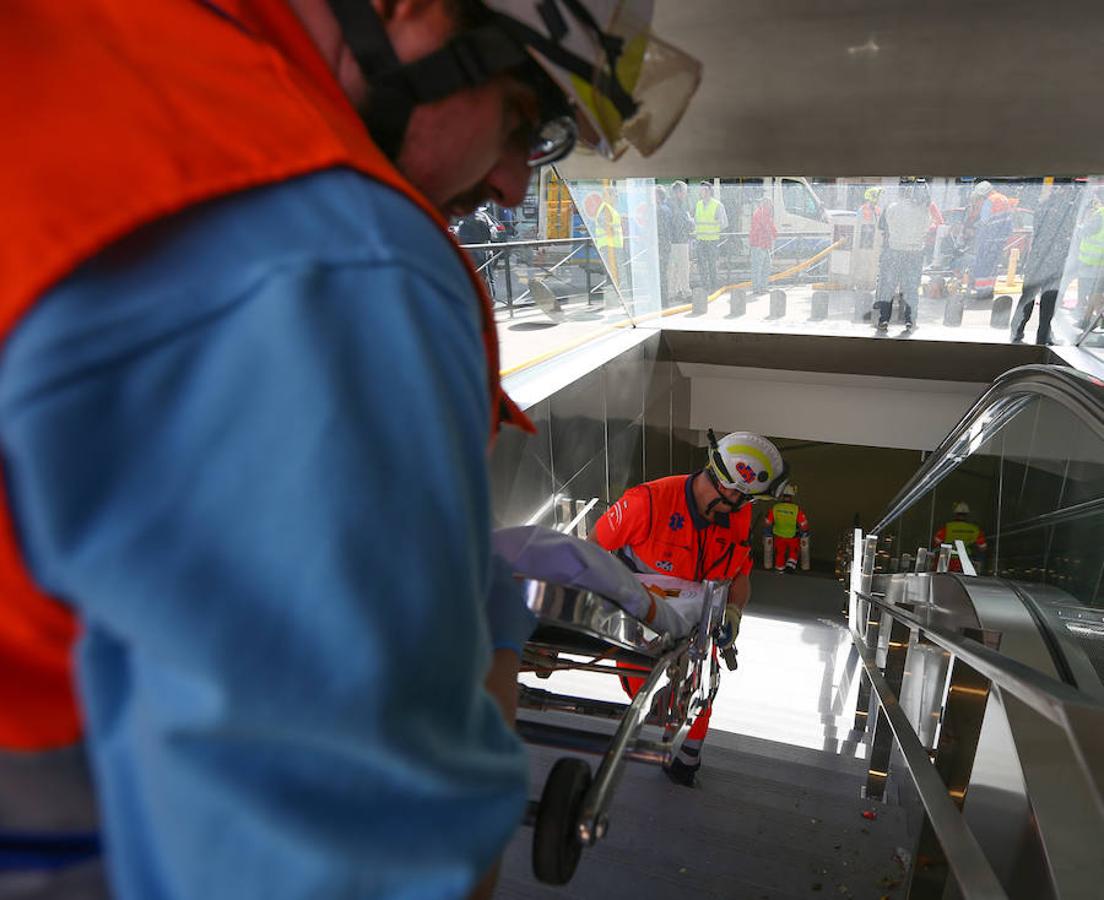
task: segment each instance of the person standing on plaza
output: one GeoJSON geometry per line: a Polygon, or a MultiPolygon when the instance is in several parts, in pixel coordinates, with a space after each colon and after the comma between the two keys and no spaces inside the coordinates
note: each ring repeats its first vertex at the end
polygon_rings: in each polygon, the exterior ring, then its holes
{"type": "Polygon", "coordinates": [[[990,181],[980,181],[971,192],[967,220],[976,230],[976,248],[969,278],[969,288],[980,297],[991,297],[1005,248],[1013,229],[1012,212],[1018,201],[1012,199],[994,188],[990,181]]]}
{"type": "Polygon", "coordinates": [[[1090,196],[1088,212],[1078,232],[1077,305],[1076,327],[1080,332],[1090,327],[1104,304],[1104,202],[1099,189],[1094,189],[1090,196]]]}
{"type": "Polygon", "coordinates": [[[691,298],[689,244],[694,232],[694,223],[688,208],[688,185],[682,181],[676,181],[670,186],[669,205],[671,213],[671,247],[668,265],[667,299],[671,305],[688,302],[691,298]]]}
{"type": "Polygon", "coordinates": [[[1022,291],[1011,324],[1011,339],[1013,343],[1022,343],[1027,324],[1031,317],[1037,297],[1039,304],[1039,318],[1035,343],[1046,346],[1050,340],[1051,322],[1077,219],[1077,206],[1074,184],[1055,183],[1034,216],[1030,247],[1024,263],[1024,279],[1022,291]]]}
{"type": "Polygon", "coordinates": [[[870,186],[864,193],[864,198],[856,213],[852,252],[852,282],[855,290],[872,290],[876,287],[879,262],[883,241],[883,235],[879,225],[883,210],[880,204],[883,191],[881,186],[870,186]]]}
{"type": "Polygon", "coordinates": [[[666,306],[667,277],[668,273],[672,242],[672,212],[666,190],[660,185],[655,186],[655,215],[657,238],[657,246],[659,269],[659,292],[662,306],[666,306]]]}
{"type": "Polygon", "coordinates": [[[926,182],[909,178],[902,186],[900,199],[890,204],[882,215],[881,226],[884,231],[885,246],[881,258],[875,307],[880,312],[876,327],[877,333],[886,334],[891,314],[893,297],[899,292],[906,332],[913,330],[915,326],[913,315],[918,303],[925,243],[930,217],[929,211],[930,195],[926,182]]]}
{"type": "Polygon", "coordinates": [[[602,193],[602,199],[595,214],[594,240],[597,248],[605,264],[608,276],[615,288],[619,288],[621,281],[620,258],[624,243],[623,217],[618,209],[618,199],[616,190],[612,184],[607,184],[602,193]]]}
{"type": "Polygon", "coordinates": [[[728,225],[728,217],[724,206],[714,196],[713,182],[702,180],[699,186],[699,198],[695,207],[694,222],[695,228],[694,232],[697,243],[698,272],[700,281],[707,295],[712,294],[719,286],[717,267],[718,248],[722,233],[728,225]]]}
{"type": "Polygon", "coordinates": [[[771,271],[771,255],[778,232],[773,219],[773,202],[764,194],[752,215],[749,230],[749,243],[753,294],[762,294],[769,290],[769,278],[771,271]]]}

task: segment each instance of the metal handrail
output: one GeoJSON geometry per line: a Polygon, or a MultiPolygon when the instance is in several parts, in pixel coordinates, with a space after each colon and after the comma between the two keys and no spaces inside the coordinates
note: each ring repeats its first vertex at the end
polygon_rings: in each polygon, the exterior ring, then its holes
{"type": "Polygon", "coordinates": [[[1012,369],[999,376],[964,415],[891,502],[880,520],[870,531],[878,535],[936,486],[961,463],[993,436],[1036,397],[1052,399],[1071,411],[1104,442],[1104,381],[1068,367],[1049,365],[1030,365],[1012,369]]]}
{"type": "Polygon", "coordinates": [[[1068,685],[1047,676],[970,638],[929,623],[900,605],[860,590],[854,590],[859,598],[878,607],[900,621],[921,630],[926,638],[970,666],[981,675],[1028,706],[1063,730],[1084,772],[1088,775],[1095,790],[1093,798],[1100,813],[1104,817],[1104,754],[1099,753],[1100,747],[1085,747],[1083,739],[1086,734],[1099,736],[1099,723],[1104,722],[1104,704],[1068,685]],[[1095,719],[1096,729],[1088,724],[1089,719],[1095,719]]]}

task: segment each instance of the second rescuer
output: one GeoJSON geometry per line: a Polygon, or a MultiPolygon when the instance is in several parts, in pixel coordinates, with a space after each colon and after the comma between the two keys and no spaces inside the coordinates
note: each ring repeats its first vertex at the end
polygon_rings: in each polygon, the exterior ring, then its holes
{"type": "MultiPolygon", "coordinates": [[[[608,551],[615,552],[633,571],[658,573],[694,581],[731,579],[722,634],[718,643],[731,668],[735,668],[734,643],[751,592],[749,576],[753,565],[750,547],[751,502],[757,498],[780,497],[788,480],[788,469],[776,447],[767,439],[748,432],[732,432],[718,442],[711,430],[708,464],[696,473],[666,477],[629,488],[598,522],[590,538],[608,551]]],[[[701,749],[709,726],[710,708],[700,713],[667,773],[676,783],[691,785],[700,766],[701,749]]],[[[625,678],[626,690],[635,693],[643,679],[625,678]]]]}

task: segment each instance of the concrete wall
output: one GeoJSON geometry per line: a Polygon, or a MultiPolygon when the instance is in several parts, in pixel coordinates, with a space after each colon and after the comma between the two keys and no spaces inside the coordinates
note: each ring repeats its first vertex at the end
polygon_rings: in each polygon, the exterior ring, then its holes
{"type": "Polygon", "coordinates": [[[703,83],[671,140],[646,160],[632,150],[614,165],[576,152],[562,167],[567,177],[831,175],[1007,175],[1086,174],[1104,172],[1104,120],[1091,115],[1099,100],[1099,43],[1104,23],[1104,5],[1097,0],[929,0],[923,4],[903,0],[701,0],[657,0],[654,31],[704,63],[703,83]]]}
{"type": "Polygon", "coordinates": [[[692,379],[690,423],[696,429],[745,430],[790,438],[899,449],[928,450],[935,448],[988,385],[930,380],[786,371],[683,363],[681,372],[692,379]]]}

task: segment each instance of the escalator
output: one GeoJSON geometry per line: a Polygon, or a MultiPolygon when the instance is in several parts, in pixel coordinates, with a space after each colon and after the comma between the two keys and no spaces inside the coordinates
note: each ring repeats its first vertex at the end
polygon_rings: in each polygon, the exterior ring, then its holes
{"type": "MultiPolygon", "coordinates": [[[[525,840],[514,841],[504,863],[501,897],[796,897],[1033,898],[1098,897],[1104,880],[1104,606],[1102,596],[1104,521],[1104,385],[1067,368],[1031,365],[998,378],[933,452],[867,535],[857,531],[848,593],[808,578],[792,582],[810,595],[787,608],[760,590],[753,608],[781,637],[755,667],[760,679],[736,706],[746,709],[750,695],[772,698],[756,715],[786,709],[791,695],[808,692],[818,696],[800,715],[820,718],[815,741],[770,740],[740,721],[710,738],[700,786],[690,791],[668,784],[652,770],[631,771],[621,787],[609,838],[589,853],[571,885],[555,890],[531,881],[525,840]],[[936,510],[965,467],[989,465],[996,477],[991,554],[974,576],[948,571],[945,552],[932,572],[923,552],[936,510]],[[843,648],[838,660],[821,648],[823,686],[811,686],[799,653],[812,633],[843,648]]],[[[538,751],[532,758],[535,780],[551,761],[538,751]]]]}

